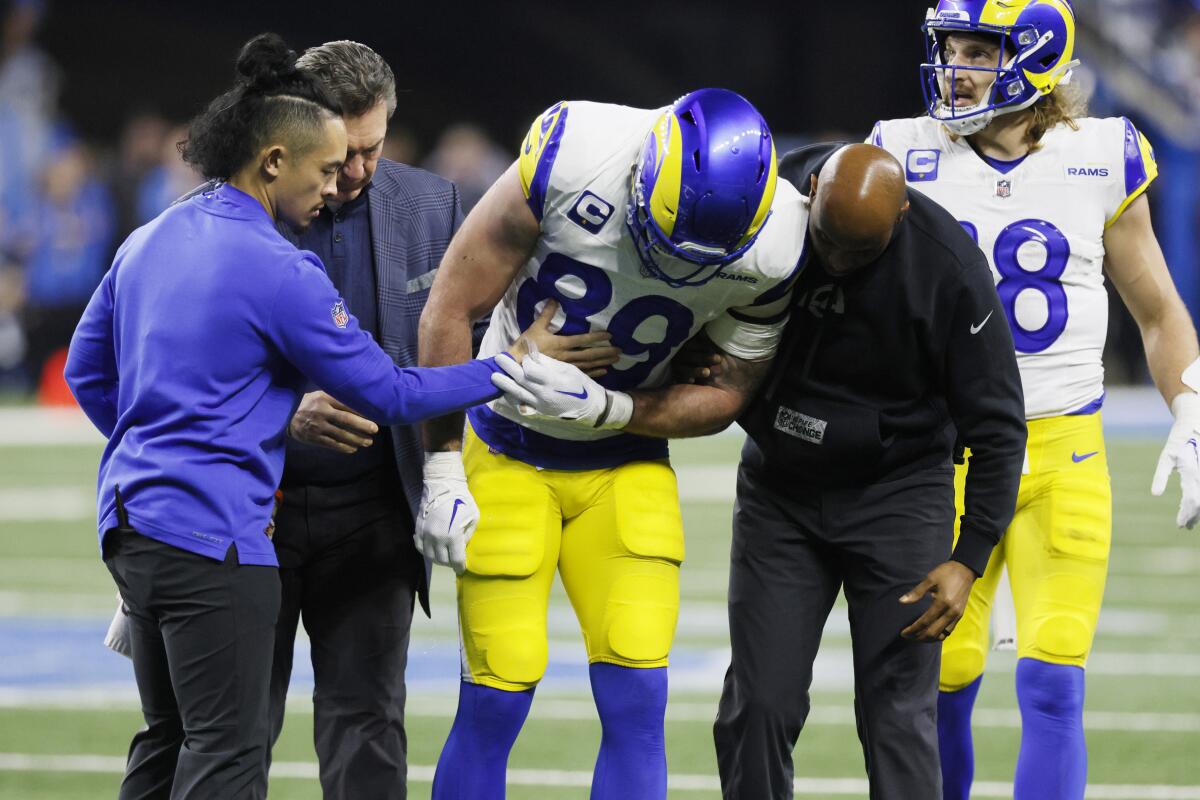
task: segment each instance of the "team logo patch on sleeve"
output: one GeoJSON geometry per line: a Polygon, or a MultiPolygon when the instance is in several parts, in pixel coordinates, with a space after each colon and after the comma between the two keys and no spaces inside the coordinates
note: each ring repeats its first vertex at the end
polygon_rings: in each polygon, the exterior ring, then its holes
{"type": "Polygon", "coordinates": [[[349,321],[349,315],[344,302],[340,300],[331,308],[331,314],[334,324],[339,328],[346,328],[349,321]]]}
{"type": "Polygon", "coordinates": [[[598,233],[612,214],[614,209],[613,205],[604,200],[590,191],[585,191],[578,199],[567,215],[570,220],[592,234],[598,233]]]}

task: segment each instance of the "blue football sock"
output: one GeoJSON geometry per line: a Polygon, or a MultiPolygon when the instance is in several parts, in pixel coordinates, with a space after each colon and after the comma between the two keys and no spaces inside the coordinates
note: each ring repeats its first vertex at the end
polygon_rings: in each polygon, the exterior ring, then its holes
{"type": "Polygon", "coordinates": [[[943,800],[968,800],[974,773],[974,760],[971,715],[982,680],[981,676],[960,690],[951,692],[939,691],[938,706],[938,737],[943,783],[943,800]]]}
{"type": "Polygon", "coordinates": [[[1086,786],[1087,754],[1082,722],[1085,687],[1085,672],[1081,667],[1048,663],[1030,658],[1018,660],[1016,680],[1018,701],[1022,719],[1022,736],[1014,783],[1014,800],[1082,800],[1086,786]]]}
{"type": "Polygon", "coordinates": [[[432,800],[503,800],[505,793],[507,759],[530,708],[534,690],[512,692],[462,681],[456,718],[438,761],[432,789],[432,800]]]}
{"type": "Polygon", "coordinates": [[[602,726],[602,741],[593,776],[591,800],[662,800],[666,798],[666,765],[664,720],[667,697],[667,668],[637,669],[605,663],[593,663],[589,669],[593,694],[602,726]]]}

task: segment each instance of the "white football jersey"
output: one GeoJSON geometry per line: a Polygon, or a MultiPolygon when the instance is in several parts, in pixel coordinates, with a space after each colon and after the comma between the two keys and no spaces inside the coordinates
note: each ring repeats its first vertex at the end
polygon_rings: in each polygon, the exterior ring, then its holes
{"type": "MultiPolygon", "coordinates": [[[[623,355],[599,382],[610,388],[625,390],[660,386],[668,381],[668,361],[682,345],[703,328],[712,341],[731,355],[752,360],[772,356],[786,321],[790,287],[800,265],[807,224],[807,200],[780,178],[769,216],[751,249],[703,285],[675,288],[645,273],[626,220],[632,171],[650,129],[666,109],[637,109],[615,105],[573,101],[556,104],[534,121],[518,158],[521,180],[529,206],[541,222],[541,233],[534,251],[495,308],[479,354],[483,358],[501,352],[534,319],[548,297],[561,304],[551,328],[569,334],[605,329],[623,355]]],[[[583,468],[606,466],[655,453],[666,455],[664,442],[611,431],[592,431],[522,416],[505,403],[496,401],[469,415],[476,432],[492,447],[540,466],[583,468]],[[560,440],[573,440],[569,448],[559,447],[560,440]]],[[[679,275],[690,271],[684,263],[655,254],[660,264],[680,266],[679,275]]]]}
{"type": "Polygon", "coordinates": [[[981,158],[963,137],[953,138],[938,121],[924,117],[878,122],[868,141],[890,151],[904,167],[909,185],[927,195],[953,214],[976,240],[990,262],[1015,343],[1029,419],[1095,411],[1104,397],[1102,355],[1107,330],[1108,304],[1103,278],[1104,232],[1157,175],[1153,153],[1144,136],[1125,118],[1080,118],[1077,131],[1062,123],[1044,134],[1040,148],[1013,167],[997,162],[996,166],[981,158]]]}

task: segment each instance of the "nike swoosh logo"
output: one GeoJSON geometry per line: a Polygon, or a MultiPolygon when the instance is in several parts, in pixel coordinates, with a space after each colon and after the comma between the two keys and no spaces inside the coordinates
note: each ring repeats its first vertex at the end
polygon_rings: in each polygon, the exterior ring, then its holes
{"type": "Polygon", "coordinates": [[[452,513],[448,525],[448,532],[452,527],[459,507],[465,505],[464,501],[461,499],[455,499],[452,509],[452,513]]]}
{"type": "Polygon", "coordinates": [[[970,325],[970,333],[973,335],[977,334],[987,323],[994,312],[995,311],[990,311],[988,315],[984,319],[984,320],[977,325],[970,325]]]}
{"type": "Polygon", "coordinates": [[[585,387],[578,393],[562,390],[558,390],[558,393],[566,395],[572,397],[580,399],[585,399],[589,396],[585,387]]]}
{"type": "Polygon", "coordinates": [[[1093,456],[1097,455],[1099,451],[1093,451],[1093,452],[1082,454],[1084,455],[1079,455],[1074,452],[1072,454],[1072,459],[1074,463],[1079,463],[1093,456]]]}

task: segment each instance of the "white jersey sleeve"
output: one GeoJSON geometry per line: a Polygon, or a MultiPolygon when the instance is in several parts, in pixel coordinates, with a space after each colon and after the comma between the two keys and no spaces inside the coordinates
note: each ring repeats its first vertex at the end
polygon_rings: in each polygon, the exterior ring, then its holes
{"type": "Polygon", "coordinates": [[[756,256],[764,259],[779,258],[786,260],[775,269],[764,270],[769,275],[783,275],[748,304],[729,308],[705,326],[705,333],[711,341],[731,356],[752,361],[768,359],[774,355],[789,317],[792,288],[802,256],[802,249],[807,222],[808,201],[787,181],[780,178],[777,185],[776,198],[767,225],[791,231],[784,249],[771,244],[780,237],[772,236],[756,256]],[[787,259],[797,259],[795,263],[786,263],[787,259]]]}

